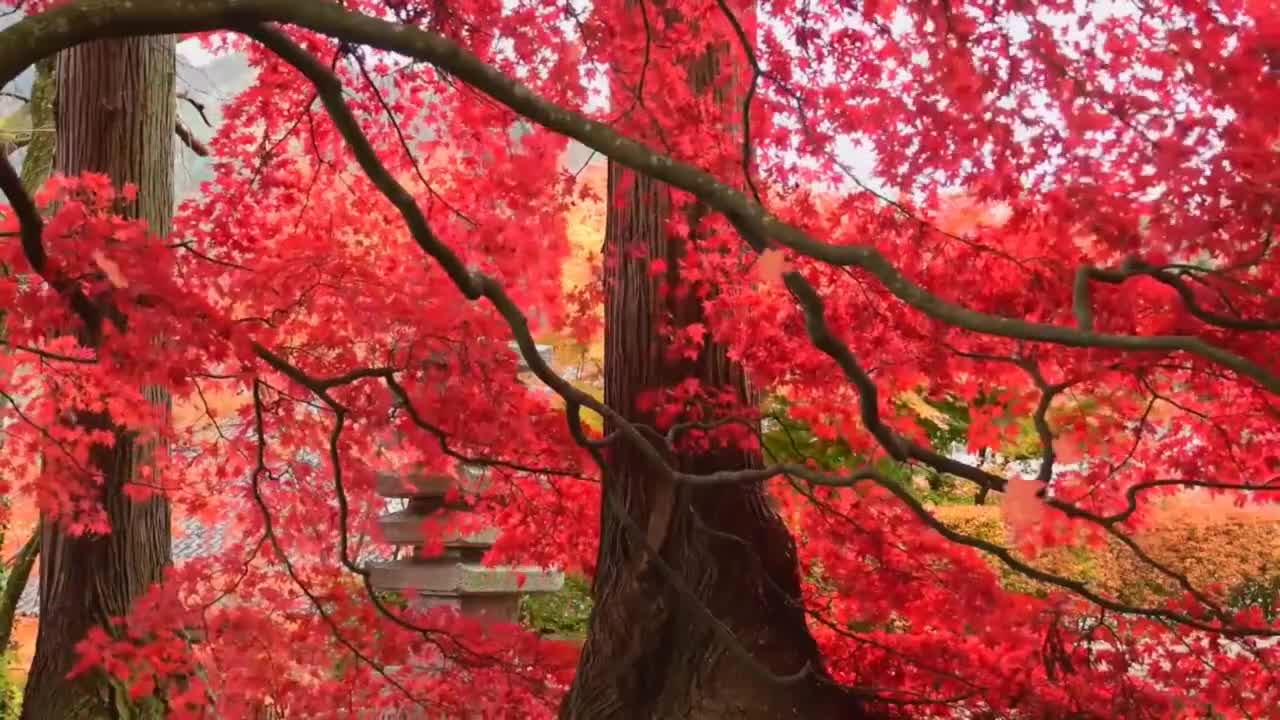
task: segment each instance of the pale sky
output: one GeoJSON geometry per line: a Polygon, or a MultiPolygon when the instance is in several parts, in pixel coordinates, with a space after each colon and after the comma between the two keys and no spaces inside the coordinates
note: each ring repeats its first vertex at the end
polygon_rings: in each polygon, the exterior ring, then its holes
{"type": "Polygon", "coordinates": [[[192,65],[198,67],[204,66],[215,57],[202,48],[198,40],[187,40],[179,43],[177,47],[179,55],[185,60],[192,65]]]}

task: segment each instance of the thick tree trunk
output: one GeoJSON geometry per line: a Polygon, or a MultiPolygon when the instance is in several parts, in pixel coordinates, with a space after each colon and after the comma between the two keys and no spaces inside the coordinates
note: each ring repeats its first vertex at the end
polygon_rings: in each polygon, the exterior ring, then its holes
{"type": "MultiPolygon", "coordinates": [[[[560,710],[562,720],[786,719],[845,720],[867,717],[853,694],[834,684],[826,674],[800,602],[800,579],[794,540],[758,484],[695,488],[667,486],[653,477],[632,446],[611,446],[604,492],[620,501],[632,522],[626,522],[605,503],[593,596],[595,604],[575,681],[560,710]],[[663,563],[697,599],[679,591],[643,546],[656,548],[663,563]],[[776,676],[793,675],[808,665],[813,672],[787,685],[760,676],[760,665],[776,676]],[[732,632],[732,641],[714,629],[708,615],[732,632]]],[[[695,379],[706,389],[731,390],[744,405],[750,399],[741,367],[727,359],[724,348],[709,340],[696,360],[667,358],[662,318],[679,327],[704,320],[700,301],[694,293],[663,292],[680,287],[679,266],[688,241],[666,231],[671,212],[689,212],[688,225],[695,233],[706,206],[674,211],[671,188],[610,163],[606,231],[605,401],[632,422],[655,425],[653,414],[636,406],[640,394],[695,379]],[[651,276],[654,259],[665,261],[665,277],[651,276]]],[[[711,47],[688,63],[692,90],[710,94],[730,109],[727,131],[735,130],[745,82],[717,82],[719,64],[738,54],[730,47],[711,47]]],[[[759,467],[759,453],[723,450],[674,458],[683,471],[702,472],[759,467]]],[[[748,28],[755,27],[750,1],[735,12],[748,28]]]]}
{"type": "MultiPolygon", "coordinates": [[[[127,614],[133,600],[162,577],[163,568],[171,562],[170,514],[167,503],[160,497],[136,504],[124,493],[124,486],[138,470],[153,461],[154,446],[135,442],[132,435],[117,431],[114,448],[98,447],[90,458],[103,477],[102,499],[112,531],[106,536],[70,536],[58,523],[43,521],[40,572],[40,619],[36,651],[25,692],[22,719],[39,720],[116,717],[119,698],[97,673],[70,680],[65,677],[75,662],[75,646],[91,627],[127,614]]],[[[108,174],[118,187],[130,182],[138,188],[136,202],[121,209],[125,214],[144,219],[156,234],[168,233],[173,210],[173,165],[175,38],[157,37],[93,42],[64,52],[58,57],[57,142],[54,170],[71,176],[90,171],[108,174]]],[[[77,421],[89,427],[111,427],[109,418],[78,415],[77,421]]],[[[148,400],[167,407],[168,397],[160,388],[147,388],[148,400]]]]}
{"type": "MultiPolygon", "coordinates": [[[[758,484],[699,488],[662,486],[645,468],[632,447],[612,447],[604,491],[620,499],[635,524],[631,529],[605,504],[596,578],[592,589],[595,605],[574,684],[559,713],[564,720],[712,718],[842,720],[864,717],[855,699],[827,679],[799,604],[800,584],[794,541],[758,484]],[[793,674],[810,662],[816,672],[799,682],[783,686],[760,678],[743,655],[748,654],[778,675],[793,674]],[[646,555],[644,541],[659,549],[661,558],[698,597],[697,604],[682,596],[646,555]],[[737,641],[726,642],[707,621],[707,612],[726,625],[737,641]]],[[[639,394],[696,378],[706,387],[733,389],[744,402],[748,396],[741,369],[727,359],[723,349],[711,342],[695,361],[666,360],[659,322],[668,313],[681,325],[701,320],[697,297],[658,292],[662,280],[674,288],[684,243],[663,230],[672,203],[668,187],[611,165],[606,236],[607,279],[605,349],[606,401],[634,422],[654,424],[653,415],[636,407],[639,394]],[[666,260],[666,278],[649,276],[652,259],[666,260]]],[[[678,458],[683,470],[701,472],[759,466],[760,456],[734,449],[678,458]]]]}

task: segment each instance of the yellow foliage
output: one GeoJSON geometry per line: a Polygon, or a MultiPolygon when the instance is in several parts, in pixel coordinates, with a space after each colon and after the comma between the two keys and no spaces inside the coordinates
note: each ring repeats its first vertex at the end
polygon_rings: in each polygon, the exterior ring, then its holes
{"type": "MultiPolygon", "coordinates": [[[[942,506],[933,508],[933,513],[943,524],[956,531],[1007,549],[1011,547],[1011,529],[1004,519],[1000,506],[942,506]]],[[[1013,550],[1013,555],[1022,561],[1039,569],[1076,580],[1091,581],[1095,571],[1093,558],[1079,547],[1057,547],[1043,552],[1032,560],[1013,550]]],[[[1033,594],[1044,594],[1049,588],[1042,583],[1032,580],[1010,568],[997,558],[984,554],[984,558],[989,562],[1000,577],[1002,586],[1012,591],[1033,594]]]]}
{"type": "MultiPolygon", "coordinates": [[[[1229,510],[1199,503],[1178,503],[1170,506],[1148,527],[1131,536],[1150,557],[1172,571],[1184,574],[1193,586],[1221,600],[1248,578],[1269,577],[1280,573],[1280,518],[1277,513],[1242,509],[1229,510]]],[[[1066,547],[1051,548],[1032,561],[1013,553],[1037,568],[1088,583],[1090,588],[1130,603],[1151,603],[1182,592],[1180,586],[1117,541],[1110,538],[1102,548],[1066,547]]],[[[936,517],[953,530],[1008,548],[1010,531],[1000,506],[945,506],[932,509],[936,517]]],[[[1002,584],[1012,591],[1039,593],[1047,588],[1009,569],[997,558],[985,556],[1001,576],[1002,584]]]]}

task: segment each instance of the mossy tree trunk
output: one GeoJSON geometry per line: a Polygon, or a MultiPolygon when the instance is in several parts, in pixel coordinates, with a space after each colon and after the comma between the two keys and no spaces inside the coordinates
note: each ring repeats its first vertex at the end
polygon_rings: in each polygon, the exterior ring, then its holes
{"type": "MultiPolygon", "coordinates": [[[[29,105],[31,124],[31,137],[27,145],[21,172],[22,183],[27,192],[35,194],[51,174],[55,147],[54,124],[54,102],[56,90],[55,74],[56,58],[46,58],[37,64],[29,105]]],[[[38,526],[24,544],[5,578],[4,586],[0,593],[0,654],[8,651],[16,618],[17,605],[27,584],[39,553],[40,530],[38,526]]],[[[4,336],[4,315],[0,311],[0,339],[4,336]]]]}

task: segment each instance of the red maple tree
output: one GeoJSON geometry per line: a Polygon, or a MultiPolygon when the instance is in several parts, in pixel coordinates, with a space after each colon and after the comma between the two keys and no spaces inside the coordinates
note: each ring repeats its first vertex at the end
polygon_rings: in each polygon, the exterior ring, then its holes
{"type": "MultiPolygon", "coordinates": [[[[113,438],[60,420],[90,412],[169,447],[155,474],[130,486],[137,499],[161,492],[182,509],[233,528],[220,555],[187,563],[82,644],[79,673],[108,672],[136,699],[159,697],[172,717],[253,717],[267,699],[289,717],[339,717],[416,706],[451,717],[552,717],[573,683],[578,646],[440,611],[406,611],[370,591],[363,565],[381,508],[374,479],[389,467],[488,464],[499,479],[476,506],[503,529],[494,554],[599,575],[598,530],[610,512],[610,463],[625,443],[656,485],[698,488],[700,502],[736,487],[761,487],[795,539],[803,597],[795,599],[821,658],[790,669],[762,661],[750,683],[838,685],[860,716],[1050,718],[1276,717],[1280,699],[1274,604],[1242,608],[1143,547],[1138,535],[1162,499],[1196,488],[1264,504],[1276,498],[1280,264],[1271,249],[1280,172],[1280,8],[1273,1],[1099,5],[1064,2],[762,2],[753,8],[703,0],[598,3],[224,0],[124,3],[44,2],[0,34],[0,85],[43,57],[98,37],[192,32],[211,50],[243,53],[257,76],[228,106],[207,151],[215,176],[179,209],[167,238],[115,213],[133,192],[98,174],[54,178],[32,196],[0,157],[0,263],[5,352],[0,355],[3,491],[82,532],[107,532],[89,453],[113,438]],[[570,253],[565,216],[593,192],[560,162],[571,140],[670,190],[663,232],[685,250],[648,266],[660,290],[697,314],[659,318],[669,361],[698,362],[713,344],[750,380],[752,396],[688,378],[630,399],[647,422],[568,381],[536,353],[535,337],[598,333],[606,283],[566,292],[561,271],[570,253]],[[1042,550],[1116,543],[1148,566],[1164,594],[1139,601],[1045,567],[1042,550]],[[1009,547],[947,527],[913,479],[950,478],[967,494],[1000,496],[1014,539],[1009,547]],[[683,460],[721,447],[760,454],[764,466],[701,470],[683,460]],[[142,396],[159,384],[192,410],[171,424],[142,396]],[[1006,589],[991,563],[1041,584],[1035,595],[1006,589]],[[518,380],[512,340],[550,396],[518,380]],[[983,461],[1017,445],[1031,447],[1016,464],[983,461]],[[605,418],[605,434],[585,426],[584,410],[605,418]],[[54,330],[95,328],[92,343],[54,330]]],[[[754,646],[719,638],[750,667],[754,646]]],[[[751,572],[749,551],[716,574],[751,572]]],[[[692,613],[731,635],[704,605],[692,613]]],[[[661,693],[663,675],[636,679],[661,693]]]]}

